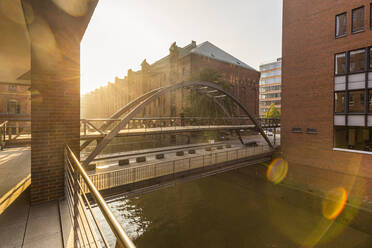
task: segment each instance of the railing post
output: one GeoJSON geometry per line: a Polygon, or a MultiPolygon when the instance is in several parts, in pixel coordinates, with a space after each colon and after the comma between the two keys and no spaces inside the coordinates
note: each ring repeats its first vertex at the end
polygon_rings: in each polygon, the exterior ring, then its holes
{"type": "Polygon", "coordinates": [[[136,177],[135,168],[132,168],[132,179],[133,177],[132,181],[135,182],[136,181],[136,177]]]}
{"type": "Polygon", "coordinates": [[[85,119],[83,120],[84,128],[84,134],[86,137],[87,133],[87,124],[85,119]]]}
{"type": "Polygon", "coordinates": [[[175,177],[175,160],[173,160],[173,180],[175,177]]]}
{"type": "Polygon", "coordinates": [[[5,127],[1,127],[0,130],[0,150],[3,150],[4,146],[3,141],[3,134],[4,130],[3,132],[4,128],[5,127]]]}
{"type": "Polygon", "coordinates": [[[19,133],[19,122],[14,123],[16,124],[16,135],[20,134],[19,133]]]}
{"type": "Polygon", "coordinates": [[[8,140],[11,141],[11,134],[12,136],[11,132],[12,134],[12,130],[10,127],[8,130],[8,140]]]}
{"type": "Polygon", "coordinates": [[[4,142],[6,142],[6,137],[7,127],[7,123],[5,123],[4,130],[4,142]]]}

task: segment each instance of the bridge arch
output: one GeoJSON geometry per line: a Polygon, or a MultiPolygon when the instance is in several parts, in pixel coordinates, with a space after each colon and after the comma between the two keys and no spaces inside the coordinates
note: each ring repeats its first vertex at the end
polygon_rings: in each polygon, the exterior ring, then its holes
{"type": "MultiPolygon", "coordinates": [[[[185,82],[182,82],[152,90],[137,98],[116,112],[112,117],[116,118],[127,112],[127,114],[121,120],[118,125],[111,130],[103,139],[98,142],[95,148],[82,163],[87,166],[111,141],[129,122],[132,119],[146,107],[160,97],[164,95],[169,92],[177,90],[183,88],[202,87],[206,87],[215,90],[225,95],[233,101],[249,118],[271,148],[273,148],[273,146],[261,127],[249,112],[247,108],[234,96],[231,93],[215,83],[203,81],[189,81],[185,82]]],[[[217,104],[222,110],[226,114],[226,110],[221,104],[217,104]]],[[[103,126],[107,127],[112,123],[108,123],[103,126]]]]}

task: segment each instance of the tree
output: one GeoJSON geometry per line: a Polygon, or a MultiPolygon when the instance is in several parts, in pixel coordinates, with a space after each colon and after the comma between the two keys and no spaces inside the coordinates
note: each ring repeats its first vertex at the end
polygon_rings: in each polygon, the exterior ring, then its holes
{"type": "Polygon", "coordinates": [[[265,115],[266,118],[280,118],[281,116],[281,112],[280,110],[276,108],[274,104],[272,104],[269,109],[267,113],[265,115]]]}
{"type": "MultiPolygon", "coordinates": [[[[224,113],[219,106],[217,106],[213,99],[195,90],[191,90],[186,97],[187,106],[184,111],[185,117],[210,117],[214,118],[219,117],[226,117],[224,113]]],[[[199,74],[195,76],[190,78],[190,81],[202,81],[211,82],[221,86],[224,90],[231,91],[231,85],[222,79],[221,74],[214,70],[209,68],[203,68],[199,74]]],[[[225,109],[230,112],[233,116],[235,110],[235,106],[231,99],[227,97],[224,97],[217,100],[225,107],[225,109]]]]}

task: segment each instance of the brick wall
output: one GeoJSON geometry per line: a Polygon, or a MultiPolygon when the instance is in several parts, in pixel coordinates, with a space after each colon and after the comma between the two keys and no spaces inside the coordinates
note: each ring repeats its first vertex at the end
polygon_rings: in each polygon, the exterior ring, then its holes
{"type": "MultiPolygon", "coordinates": [[[[211,59],[196,54],[192,54],[192,74],[196,75],[204,68],[212,68],[217,71],[223,76],[225,81],[231,83],[234,96],[235,96],[245,105],[252,116],[257,118],[258,116],[259,100],[258,102],[259,92],[259,84],[260,72],[243,68],[239,66],[234,65],[216,60],[211,59]]],[[[243,114],[241,111],[237,114],[243,114]]]]}
{"type": "MultiPolygon", "coordinates": [[[[336,151],[333,151],[333,116],[334,54],[345,51],[365,47],[372,45],[372,31],[369,27],[370,1],[364,0],[347,1],[349,0],[330,1],[316,0],[312,1],[302,0],[284,0],[283,13],[283,50],[282,81],[282,115],[281,150],[284,156],[289,162],[289,179],[294,182],[305,183],[311,187],[326,191],[333,187],[344,186],[348,191],[352,191],[353,184],[358,181],[368,181],[363,185],[372,185],[368,183],[372,178],[372,155],[366,155],[336,151]],[[365,31],[357,34],[351,34],[351,9],[365,5],[365,31]],[[343,38],[335,39],[335,15],[347,11],[348,21],[347,19],[348,35],[343,38]],[[317,128],[318,134],[295,133],[291,132],[292,127],[300,127],[303,131],[307,128],[317,128]]],[[[362,197],[372,199],[372,188],[367,188],[362,197]]]]}
{"type": "Polygon", "coordinates": [[[55,5],[52,1],[25,0],[33,9],[33,20],[29,24],[31,44],[31,78],[32,92],[31,99],[32,103],[31,112],[32,123],[31,128],[32,132],[31,155],[31,203],[34,204],[54,200],[64,196],[64,150],[65,144],[69,145],[78,156],[80,143],[80,41],[97,2],[93,0],[87,7],[87,11],[84,16],[74,17],[55,5]]]}

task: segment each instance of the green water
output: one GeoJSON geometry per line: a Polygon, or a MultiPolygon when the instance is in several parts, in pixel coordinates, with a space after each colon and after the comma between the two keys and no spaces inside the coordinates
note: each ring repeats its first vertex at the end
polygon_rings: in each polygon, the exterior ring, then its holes
{"type": "MultiPolygon", "coordinates": [[[[372,247],[372,236],[367,233],[360,231],[338,221],[329,221],[322,217],[321,206],[321,199],[317,200],[303,193],[280,186],[276,186],[249,174],[248,168],[239,171],[235,171],[217,175],[153,192],[137,197],[129,198],[119,197],[108,203],[123,226],[138,247],[164,248],[169,247],[183,248],[200,247],[222,248],[239,247],[325,247],[330,248],[349,247],[368,248],[372,247]]],[[[113,245],[116,239],[111,235],[107,234],[110,241],[113,245]]],[[[106,225],[105,229],[107,233],[108,229],[106,225]]]]}

